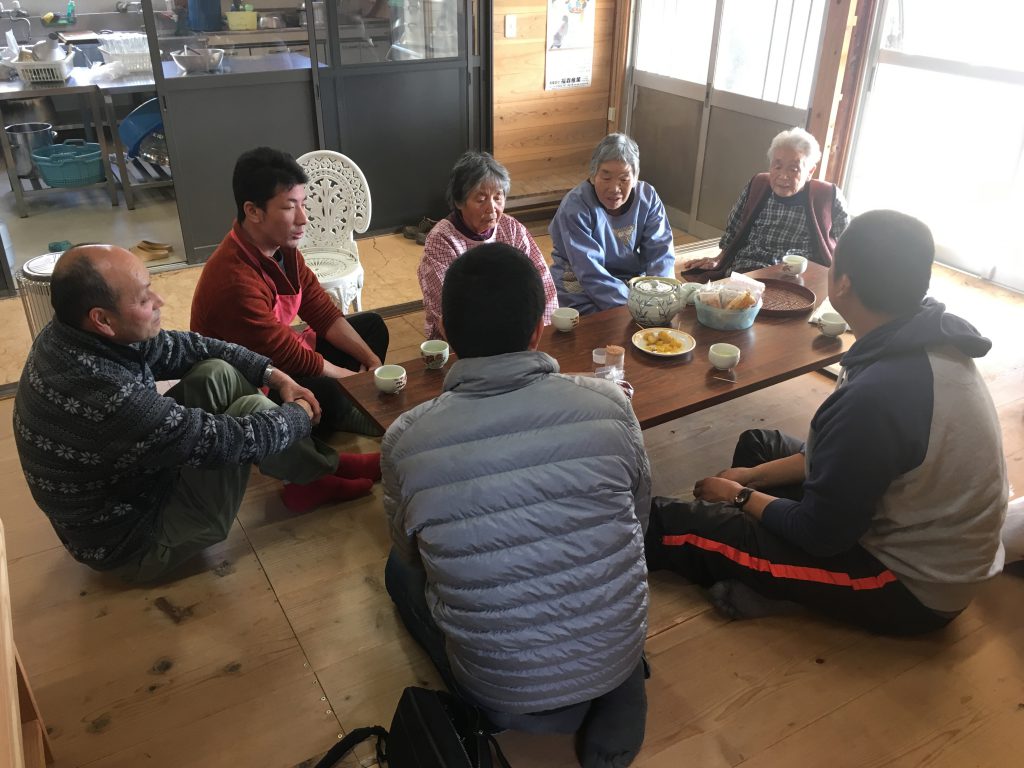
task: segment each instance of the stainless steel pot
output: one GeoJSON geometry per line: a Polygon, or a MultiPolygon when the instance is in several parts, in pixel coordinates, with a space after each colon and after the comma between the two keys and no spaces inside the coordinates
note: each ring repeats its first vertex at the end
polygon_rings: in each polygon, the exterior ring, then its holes
{"type": "Polygon", "coordinates": [[[38,174],[32,156],[32,152],[40,147],[51,146],[57,134],[50,123],[34,122],[32,123],[19,123],[6,126],[5,130],[10,141],[12,153],[15,161],[16,172],[19,177],[31,177],[38,174]]]}
{"type": "Polygon", "coordinates": [[[259,29],[264,30],[282,29],[286,26],[282,16],[277,14],[259,15],[258,24],[259,29]]]}

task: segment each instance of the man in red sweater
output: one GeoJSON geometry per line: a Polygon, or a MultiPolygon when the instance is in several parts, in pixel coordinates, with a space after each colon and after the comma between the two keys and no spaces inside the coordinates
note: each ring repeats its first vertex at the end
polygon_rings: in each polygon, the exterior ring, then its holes
{"type": "Polygon", "coordinates": [[[265,146],[243,153],[236,162],[232,180],[238,220],[207,262],[196,287],[191,310],[191,330],[242,345],[271,358],[274,364],[315,394],[323,409],[322,432],[341,430],[380,434],[346,396],[336,380],[381,365],[389,342],[388,329],[379,314],[366,312],[347,319],[325,292],[297,249],[308,220],[304,209],[306,174],[290,155],[265,146]],[[302,334],[290,328],[296,317],[308,324],[302,334]]]}

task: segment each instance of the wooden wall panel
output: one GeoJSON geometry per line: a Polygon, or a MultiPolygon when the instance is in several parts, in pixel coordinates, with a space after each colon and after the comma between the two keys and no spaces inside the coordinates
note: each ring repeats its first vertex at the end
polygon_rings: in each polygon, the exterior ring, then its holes
{"type": "Polygon", "coordinates": [[[606,134],[612,71],[612,61],[618,5],[628,0],[595,0],[595,43],[592,84],[589,88],[558,91],[544,91],[547,3],[527,0],[495,0],[493,5],[494,57],[493,109],[494,123],[494,156],[508,168],[512,177],[512,197],[548,197],[555,199],[584,178],[587,163],[594,146],[606,134]],[[517,37],[509,39],[504,37],[505,15],[516,15],[517,37]]]}
{"type": "Polygon", "coordinates": [[[563,123],[598,119],[607,102],[607,96],[601,93],[591,94],[588,88],[588,96],[567,101],[563,101],[539,98],[519,99],[502,111],[499,122],[496,115],[495,132],[525,128],[542,128],[563,123]]]}

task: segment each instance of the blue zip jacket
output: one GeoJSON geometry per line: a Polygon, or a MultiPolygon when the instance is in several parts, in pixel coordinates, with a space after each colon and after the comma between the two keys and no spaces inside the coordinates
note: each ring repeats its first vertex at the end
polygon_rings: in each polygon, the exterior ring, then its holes
{"type": "Polygon", "coordinates": [[[812,554],[829,557],[860,544],[885,564],[925,605],[940,611],[959,611],[967,605],[977,585],[1001,571],[1004,557],[999,535],[1007,504],[1008,491],[998,418],[991,397],[972,359],[986,355],[992,345],[968,322],[945,311],[944,305],[927,298],[916,314],[894,320],[859,339],[843,358],[844,371],[835,390],[813,416],[807,446],[803,501],[775,500],[764,510],[763,525],[812,554]]]}

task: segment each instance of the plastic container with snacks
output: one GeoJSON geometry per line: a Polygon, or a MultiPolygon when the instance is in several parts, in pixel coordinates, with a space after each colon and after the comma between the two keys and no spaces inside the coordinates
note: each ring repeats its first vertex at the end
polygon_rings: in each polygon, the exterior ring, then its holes
{"type": "Polygon", "coordinates": [[[765,284],[740,274],[734,274],[729,277],[700,287],[694,295],[694,302],[698,320],[702,325],[719,330],[742,330],[751,327],[762,306],[762,298],[765,288],[765,284]]]}
{"type": "Polygon", "coordinates": [[[730,309],[711,306],[702,302],[699,292],[695,300],[695,306],[698,321],[703,325],[716,330],[741,330],[749,328],[753,323],[762,306],[762,302],[759,298],[754,305],[743,309],[730,309]]]}

